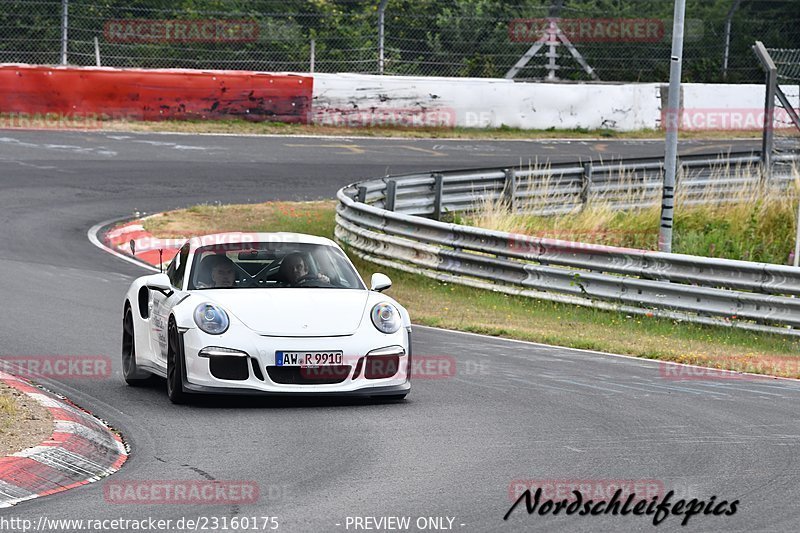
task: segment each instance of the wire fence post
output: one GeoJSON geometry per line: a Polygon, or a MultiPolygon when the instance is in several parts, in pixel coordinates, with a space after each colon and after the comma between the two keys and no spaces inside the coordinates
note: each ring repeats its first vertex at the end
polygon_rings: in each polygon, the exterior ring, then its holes
{"type": "Polygon", "coordinates": [[[101,59],[100,54],[99,41],[97,37],[95,35],[94,40],[94,46],[95,54],[96,66],[100,67],[101,65],[101,59]]]}
{"type": "Polygon", "coordinates": [[[734,0],[734,1],[729,10],[726,18],[725,27],[725,39],[723,63],[723,80],[727,80],[727,73],[730,48],[731,30],[732,20],[735,13],[742,1],[743,0],[734,0]]]}
{"type": "Polygon", "coordinates": [[[378,9],[378,54],[379,52],[378,66],[379,74],[384,74],[385,58],[385,12],[388,0],[381,0],[378,9]]]}
{"type": "Polygon", "coordinates": [[[61,59],[60,61],[61,65],[67,65],[68,61],[68,0],[62,0],[61,43],[61,59]]]}
{"type": "Polygon", "coordinates": [[[557,36],[560,30],[554,21],[550,21],[548,31],[549,35],[548,44],[548,50],[545,55],[548,59],[546,67],[548,71],[547,80],[550,81],[558,81],[557,70],[560,68],[557,63],[558,55],[558,46],[559,42],[557,36]]]}
{"type": "Polygon", "coordinates": [[[312,38],[310,42],[310,58],[309,71],[310,73],[314,73],[315,67],[315,39],[312,38]]]}
{"type": "Polygon", "coordinates": [[[685,8],[686,0],[675,0],[672,49],[670,71],[670,80],[666,118],[666,129],[665,170],[662,191],[662,197],[661,216],[658,243],[660,251],[668,253],[672,251],[672,243],[675,189],[675,182],[677,166],[678,132],[680,123],[681,83],[684,29],[685,8]]]}

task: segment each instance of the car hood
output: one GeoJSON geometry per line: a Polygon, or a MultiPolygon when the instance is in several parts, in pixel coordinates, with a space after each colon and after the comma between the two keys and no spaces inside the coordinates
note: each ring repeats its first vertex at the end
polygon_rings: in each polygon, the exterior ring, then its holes
{"type": "Polygon", "coordinates": [[[198,297],[204,297],[220,305],[230,314],[236,317],[247,327],[260,335],[311,337],[352,335],[356,332],[361,322],[369,297],[369,291],[353,289],[308,288],[274,288],[272,289],[242,289],[204,290],[198,293],[198,297]]]}

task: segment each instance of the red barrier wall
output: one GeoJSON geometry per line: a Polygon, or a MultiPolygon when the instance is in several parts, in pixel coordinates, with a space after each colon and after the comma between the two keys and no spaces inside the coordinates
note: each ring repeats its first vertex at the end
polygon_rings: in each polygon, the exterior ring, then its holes
{"type": "Polygon", "coordinates": [[[313,78],[299,75],[275,75],[263,73],[236,71],[149,70],[0,65],[0,113],[85,115],[94,114],[113,118],[137,120],[242,118],[247,120],[307,123],[311,110],[313,78]]]}

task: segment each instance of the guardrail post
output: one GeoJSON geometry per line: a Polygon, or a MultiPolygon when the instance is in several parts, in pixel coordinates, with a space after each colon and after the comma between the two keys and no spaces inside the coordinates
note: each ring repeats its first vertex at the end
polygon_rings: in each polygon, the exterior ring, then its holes
{"type": "Polygon", "coordinates": [[[365,203],[366,201],[367,189],[365,186],[358,186],[358,190],[356,198],[356,201],[361,203],[365,203]]]}
{"type": "Polygon", "coordinates": [[[582,175],[582,181],[580,195],[580,201],[582,205],[582,209],[586,208],[592,183],[592,179],[593,169],[591,162],[588,162],[583,164],[584,171],[582,175]]]}
{"type": "Polygon", "coordinates": [[[433,218],[437,221],[441,219],[442,211],[443,182],[443,174],[433,174],[434,180],[434,191],[433,214],[433,218]]]}
{"type": "Polygon", "coordinates": [[[516,200],[517,186],[516,173],[514,168],[504,170],[505,176],[505,182],[502,194],[503,196],[503,200],[508,206],[509,210],[512,214],[516,212],[517,205],[516,200]]]}
{"type": "Polygon", "coordinates": [[[777,67],[761,41],[756,41],[753,49],[766,73],[765,108],[765,114],[762,137],[762,151],[761,155],[762,161],[762,182],[768,180],[771,174],[772,160],[772,155],[774,144],[774,131],[773,131],[775,111],[775,100],[777,84],[777,67]]]}
{"type": "Polygon", "coordinates": [[[688,176],[688,166],[679,159],[677,161],[677,167],[678,171],[676,173],[676,190],[680,182],[688,176]]]}
{"type": "Polygon", "coordinates": [[[385,203],[384,208],[389,211],[395,211],[396,194],[396,190],[397,184],[395,180],[388,180],[386,184],[385,203]]]}

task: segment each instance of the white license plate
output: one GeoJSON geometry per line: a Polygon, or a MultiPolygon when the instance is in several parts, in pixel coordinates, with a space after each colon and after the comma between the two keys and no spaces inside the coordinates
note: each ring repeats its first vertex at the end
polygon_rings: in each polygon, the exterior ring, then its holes
{"type": "Polygon", "coordinates": [[[275,362],[276,366],[297,366],[304,367],[327,366],[335,366],[342,365],[343,355],[343,351],[312,351],[308,352],[296,351],[276,351],[275,362]]]}

